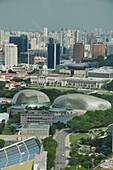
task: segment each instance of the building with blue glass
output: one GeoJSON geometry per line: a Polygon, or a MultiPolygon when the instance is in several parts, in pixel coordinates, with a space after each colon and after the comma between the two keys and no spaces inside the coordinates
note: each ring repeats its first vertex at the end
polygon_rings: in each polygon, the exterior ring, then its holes
{"type": "Polygon", "coordinates": [[[21,53],[29,51],[28,50],[28,39],[27,35],[21,35],[19,36],[10,36],[9,39],[9,43],[13,43],[17,45],[18,47],[18,64],[22,63],[21,62],[21,53]]]}
{"type": "Polygon", "coordinates": [[[54,42],[53,38],[50,38],[48,44],[48,48],[47,61],[47,65],[49,69],[55,69],[56,65],[59,65],[60,63],[60,44],[55,42],[54,42]]]}

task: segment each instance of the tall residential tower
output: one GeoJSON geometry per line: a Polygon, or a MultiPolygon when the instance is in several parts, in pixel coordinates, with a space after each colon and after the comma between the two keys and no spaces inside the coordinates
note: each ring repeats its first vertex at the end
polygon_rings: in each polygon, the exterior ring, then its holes
{"type": "Polygon", "coordinates": [[[13,44],[6,44],[5,47],[5,66],[10,69],[14,66],[17,66],[17,45],[13,44]]]}

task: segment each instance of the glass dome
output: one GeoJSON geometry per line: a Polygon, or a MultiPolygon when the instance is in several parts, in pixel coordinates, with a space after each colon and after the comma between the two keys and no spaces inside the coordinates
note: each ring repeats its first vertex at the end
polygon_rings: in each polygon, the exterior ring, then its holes
{"type": "Polygon", "coordinates": [[[104,110],[109,109],[111,108],[111,104],[107,101],[103,99],[88,95],[80,94],[70,94],[66,95],[63,95],[55,99],[52,107],[55,108],[63,108],[75,110],[79,109],[82,110],[87,110],[91,111],[92,109],[92,111],[97,110],[104,110]]]}
{"type": "Polygon", "coordinates": [[[42,105],[42,106],[46,104],[46,103],[50,103],[50,101],[47,95],[42,92],[35,90],[28,89],[20,91],[19,92],[15,94],[12,100],[12,104],[15,105],[42,105]]]}

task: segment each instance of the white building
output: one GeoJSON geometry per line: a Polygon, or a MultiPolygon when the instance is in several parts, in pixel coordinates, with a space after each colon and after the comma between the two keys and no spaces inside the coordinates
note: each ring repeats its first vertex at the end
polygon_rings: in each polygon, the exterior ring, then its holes
{"type": "Polygon", "coordinates": [[[113,80],[113,71],[112,67],[102,66],[104,67],[101,67],[96,69],[90,70],[88,72],[88,77],[91,78],[95,78],[98,79],[96,78],[100,79],[109,80],[113,80]]]}
{"type": "Polygon", "coordinates": [[[84,57],[91,58],[92,58],[91,51],[91,45],[89,44],[85,44],[84,47],[84,57]]]}
{"type": "Polygon", "coordinates": [[[43,28],[44,37],[47,37],[48,35],[48,28],[46,27],[43,28]]]}
{"type": "Polygon", "coordinates": [[[109,55],[113,54],[113,39],[110,41],[112,42],[108,42],[107,47],[107,55],[109,55]]]}
{"type": "Polygon", "coordinates": [[[8,68],[12,68],[14,65],[17,66],[17,56],[18,58],[17,53],[17,45],[16,45],[12,43],[10,44],[6,44],[5,47],[5,66],[8,68]]]}
{"type": "Polygon", "coordinates": [[[37,153],[35,156],[34,163],[33,170],[47,170],[47,153],[48,152],[44,151],[39,154],[37,153]]]}
{"type": "Polygon", "coordinates": [[[79,88],[84,89],[84,88],[87,89],[101,89],[101,88],[105,83],[109,82],[109,79],[97,79],[76,77],[65,77],[58,75],[52,74],[54,75],[50,74],[52,75],[32,75],[30,78],[31,83],[35,83],[39,85],[39,86],[43,86],[45,87],[49,85],[50,86],[54,86],[69,87],[77,89],[79,88]]]}
{"type": "Polygon", "coordinates": [[[31,49],[36,49],[37,47],[36,38],[32,38],[31,41],[31,49]]]}

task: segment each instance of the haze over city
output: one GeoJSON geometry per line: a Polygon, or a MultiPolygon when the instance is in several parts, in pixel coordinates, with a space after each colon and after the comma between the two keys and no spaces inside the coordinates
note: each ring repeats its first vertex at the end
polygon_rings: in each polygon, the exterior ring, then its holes
{"type": "Polygon", "coordinates": [[[39,31],[45,26],[46,26],[51,30],[59,30],[62,28],[83,28],[87,30],[88,31],[92,31],[96,27],[100,27],[104,30],[112,30],[113,26],[113,21],[112,23],[113,15],[112,7],[113,5],[113,1],[111,0],[56,0],[58,1],[52,0],[20,0],[21,1],[15,0],[0,0],[0,23],[1,29],[10,30],[18,30],[35,31],[39,31]]]}

